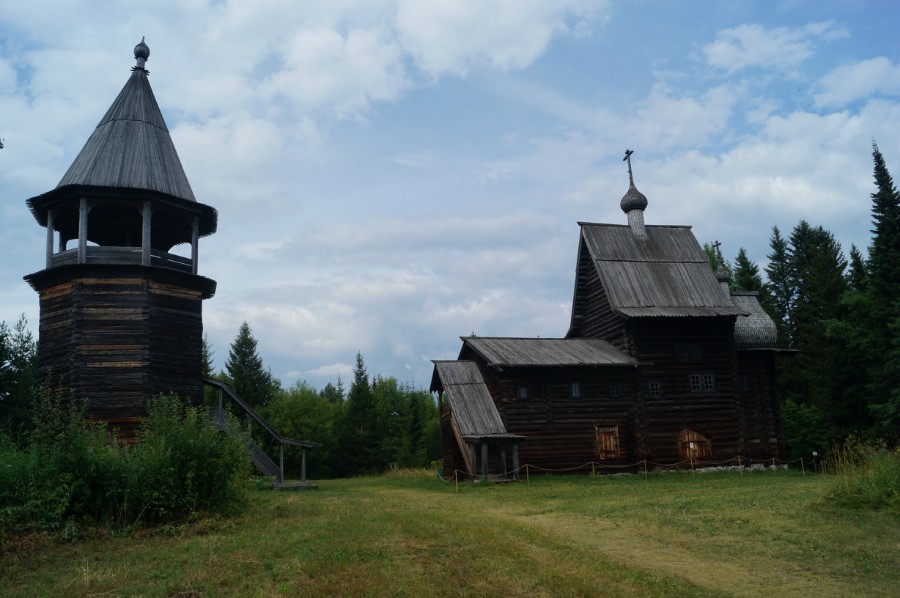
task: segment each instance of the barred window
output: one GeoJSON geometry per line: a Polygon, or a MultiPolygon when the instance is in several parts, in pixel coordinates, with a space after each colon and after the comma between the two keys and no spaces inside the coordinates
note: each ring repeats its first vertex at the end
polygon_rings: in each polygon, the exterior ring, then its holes
{"type": "Polygon", "coordinates": [[[690,389],[693,392],[711,392],[715,390],[715,386],[714,375],[710,373],[706,373],[702,374],[693,374],[689,375],[690,389]]]}
{"type": "Polygon", "coordinates": [[[699,362],[702,358],[702,353],[700,345],[696,343],[680,343],[675,345],[676,360],[683,363],[694,362],[699,362]]]}

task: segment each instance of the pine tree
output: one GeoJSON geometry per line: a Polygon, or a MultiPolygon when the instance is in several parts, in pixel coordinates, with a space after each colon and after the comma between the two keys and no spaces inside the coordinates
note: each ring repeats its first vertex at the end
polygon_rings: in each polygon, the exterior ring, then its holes
{"type": "Polygon", "coordinates": [[[24,433],[31,425],[31,407],[37,388],[37,344],[27,325],[27,320],[23,313],[11,331],[6,326],[5,322],[0,322],[0,427],[18,436],[24,433]]]}
{"type": "Polygon", "coordinates": [[[344,403],[344,411],[339,436],[340,450],[341,474],[348,476],[371,473],[376,473],[380,470],[377,423],[374,397],[362,355],[358,352],[356,356],[356,364],[354,370],[354,377],[347,399],[344,403]]]}
{"type": "Polygon", "coordinates": [[[779,347],[790,347],[792,343],[792,320],[793,288],[791,282],[791,258],[788,243],[781,235],[778,226],[773,226],[770,242],[771,253],[767,255],[769,262],[765,269],[768,280],[766,288],[769,299],[769,312],[775,321],[777,327],[779,347]]]}
{"type": "Polygon", "coordinates": [[[226,364],[226,373],[231,384],[237,393],[254,408],[266,405],[272,397],[278,386],[270,372],[264,367],[263,362],[257,351],[257,341],[253,336],[248,324],[245,320],[241,326],[237,336],[231,346],[226,364]]]}
{"type": "Polygon", "coordinates": [[[867,273],[865,261],[856,245],[852,243],[850,253],[850,257],[847,278],[847,283],[849,288],[860,292],[864,291],[866,285],[867,273]]]}
{"type": "Polygon", "coordinates": [[[868,389],[871,399],[870,406],[878,427],[877,432],[895,434],[900,427],[900,197],[879,148],[873,142],[874,177],[877,190],[871,194],[872,201],[873,237],[869,250],[864,308],[867,313],[866,321],[872,332],[870,339],[869,353],[872,358],[868,389]]]}

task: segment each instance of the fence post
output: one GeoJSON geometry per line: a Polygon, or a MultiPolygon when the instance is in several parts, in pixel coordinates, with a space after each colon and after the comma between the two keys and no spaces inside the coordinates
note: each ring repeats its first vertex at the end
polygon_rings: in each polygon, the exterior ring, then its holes
{"type": "Polygon", "coordinates": [[[643,461],[643,467],[645,479],[646,480],[648,479],[647,464],[647,462],[645,458],[643,461]]]}
{"type": "Polygon", "coordinates": [[[691,455],[690,460],[690,465],[692,473],[692,478],[695,477],[694,466],[693,462],[693,458],[691,455]]]}
{"type": "Polygon", "coordinates": [[[738,455],[739,470],[740,472],[741,477],[743,477],[743,470],[742,459],[741,455],[738,455]]]}
{"type": "Polygon", "coordinates": [[[455,483],[455,488],[457,494],[459,492],[458,483],[458,470],[455,469],[454,471],[455,483]]]}
{"type": "Polygon", "coordinates": [[[530,485],[530,475],[529,464],[526,464],[525,469],[526,467],[526,485],[530,485]]]}
{"type": "Polygon", "coordinates": [[[805,470],[804,461],[802,457],[800,459],[801,465],[802,475],[805,476],[805,470]]]}

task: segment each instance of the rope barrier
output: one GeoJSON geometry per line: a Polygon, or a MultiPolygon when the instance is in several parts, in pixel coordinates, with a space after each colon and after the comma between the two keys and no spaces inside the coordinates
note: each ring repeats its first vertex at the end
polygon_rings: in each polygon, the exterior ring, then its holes
{"type": "MultiPolygon", "coordinates": [[[[800,463],[802,472],[806,476],[803,458],[785,461],[778,460],[774,458],[756,461],[737,456],[729,459],[714,461],[696,461],[692,458],[669,463],[663,463],[645,460],[629,464],[615,464],[592,461],[579,466],[564,468],[551,468],[530,464],[523,465],[516,469],[489,474],[486,478],[500,478],[513,479],[525,470],[526,483],[530,483],[530,469],[545,473],[556,474],[590,470],[592,476],[597,476],[597,470],[619,470],[634,469],[636,473],[644,472],[645,480],[649,473],[648,465],[661,472],[683,469],[685,465],[689,465],[693,475],[697,470],[704,471],[709,471],[715,468],[724,471],[728,470],[721,466],[730,464],[734,467],[739,469],[742,477],[744,469],[769,469],[776,470],[780,467],[785,467],[795,463],[800,463]]],[[[470,473],[463,470],[453,469],[453,480],[446,479],[443,471],[438,472],[438,479],[446,483],[454,482],[457,486],[457,493],[460,476],[477,480],[483,479],[481,473],[470,473]]]]}

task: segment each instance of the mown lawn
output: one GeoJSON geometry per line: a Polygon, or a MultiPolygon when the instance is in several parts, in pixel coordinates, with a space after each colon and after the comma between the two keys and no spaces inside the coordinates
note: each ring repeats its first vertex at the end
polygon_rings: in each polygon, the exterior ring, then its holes
{"type": "Polygon", "coordinates": [[[900,587],[900,519],[886,512],[839,509],[822,500],[832,482],[824,476],[772,471],[741,475],[735,472],[641,476],[536,478],[510,485],[457,485],[426,476],[322,481],[317,490],[296,492],[251,490],[248,512],[235,519],[210,520],[123,537],[102,537],[61,545],[36,536],[6,544],[0,575],[0,593],[4,596],[579,596],[715,595],[896,596],[900,587]]]}

